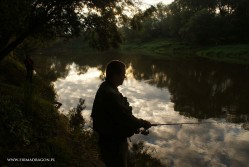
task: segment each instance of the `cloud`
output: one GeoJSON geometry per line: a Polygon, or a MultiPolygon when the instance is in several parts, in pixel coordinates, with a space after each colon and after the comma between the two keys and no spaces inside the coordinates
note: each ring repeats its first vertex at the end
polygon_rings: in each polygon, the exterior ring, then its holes
{"type": "Polygon", "coordinates": [[[149,5],[153,5],[157,4],[161,2],[165,4],[169,4],[173,2],[175,0],[142,0],[142,2],[148,4],[149,5]]]}
{"type": "MultiPolygon", "coordinates": [[[[228,123],[217,123],[215,124],[187,125],[179,126],[159,126],[151,128],[149,136],[135,135],[130,139],[134,142],[144,140],[146,145],[154,149],[153,156],[160,158],[162,161],[170,166],[180,167],[184,166],[185,167],[213,166],[217,167],[230,166],[248,167],[249,147],[249,131],[243,130],[240,125],[236,125],[228,123]]],[[[198,122],[198,120],[191,118],[187,118],[174,111],[174,104],[170,100],[170,92],[166,89],[161,89],[147,83],[141,81],[137,81],[131,77],[119,88],[123,95],[128,97],[129,101],[133,107],[133,112],[135,116],[148,120],[153,123],[166,123],[189,122],[198,122]]],[[[90,120],[90,114],[95,94],[101,82],[98,75],[99,73],[97,68],[89,68],[85,74],[78,75],[75,66],[70,66],[69,76],[63,79],[58,79],[54,84],[59,97],[59,101],[63,103],[62,109],[67,111],[76,105],[80,97],[86,99],[86,110],[84,110],[83,115],[85,119],[90,120]]],[[[211,119],[207,121],[216,121],[211,119]]]]}

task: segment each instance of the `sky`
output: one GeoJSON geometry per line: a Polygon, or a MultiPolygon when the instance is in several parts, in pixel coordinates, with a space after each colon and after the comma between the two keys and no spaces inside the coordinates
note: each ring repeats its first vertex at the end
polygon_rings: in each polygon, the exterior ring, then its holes
{"type": "Polygon", "coordinates": [[[140,0],[142,4],[141,9],[145,10],[146,9],[152,5],[155,5],[161,2],[165,4],[169,4],[173,2],[175,0],[140,0]]]}
{"type": "Polygon", "coordinates": [[[147,4],[154,5],[160,2],[162,2],[166,4],[169,4],[175,0],[140,0],[143,2],[147,4]]]}

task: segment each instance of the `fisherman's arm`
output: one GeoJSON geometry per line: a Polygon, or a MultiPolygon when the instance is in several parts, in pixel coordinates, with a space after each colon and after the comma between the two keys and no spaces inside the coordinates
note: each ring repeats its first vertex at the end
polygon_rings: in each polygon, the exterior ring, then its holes
{"type": "Polygon", "coordinates": [[[122,124],[129,128],[133,129],[137,129],[143,127],[146,129],[150,128],[151,126],[150,122],[147,121],[142,119],[137,118],[133,115],[132,115],[131,111],[127,111],[133,109],[130,107],[128,102],[126,102],[127,104],[124,103],[124,99],[121,97],[115,94],[116,95],[109,96],[112,98],[108,101],[111,102],[110,106],[113,106],[114,109],[112,114],[115,120],[116,119],[121,124],[122,124]]]}

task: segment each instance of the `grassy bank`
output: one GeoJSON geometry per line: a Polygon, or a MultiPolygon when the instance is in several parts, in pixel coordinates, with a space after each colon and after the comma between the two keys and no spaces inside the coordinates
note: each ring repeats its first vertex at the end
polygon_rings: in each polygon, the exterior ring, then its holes
{"type": "Polygon", "coordinates": [[[133,52],[138,52],[141,54],[150,56],[171,59],[200,57],[216,61],[229,63],[242,64],[249,64],[249,43],[247,46],[246,44],[236,45],[213,46],[203,47],[191,45],[190,45],[180,42],[172,40],[168,40],[158,39],[159,40],[154,40],[152,41],[139,44],[126,44],[122,45],[121,50],[121,51],[126,52],[128,51],[133,52]]]}
{"type": "Polygon", "coordinates": [[[193,47],[184,43],[172,40],[168,40],[158,39],[157,40],[153,40],[149,42],[139,43],[141,44],[133,43],[126,43],[121,46],[120,50],[123,52],[136,52],[143,55],[147,56],[151,56],[160,58],[173,59],[182,58],[186,58],[190,56],[194,56],[192,54],[195,50],[193,47]]]}
{"type": "Polygon", "coordinates": [[[101,166],[101,162],[98,156],[98,152],[96,148],[93,136],[88,133],[82,132],[76,139],[76,135],[70,130],[68,118],[58,112],[54,105],[55,98],[56,96],[52,84],[51,86],[49,78],[45,79],[40,76],[35,76],[32,83],[25,80],[25,69],[23,64],[13,57],[7,57],[4,61],[0,62],[0,107],[1,105],[0,112],[0,165],[23,167],[30,166],[60,166],[58,167],[79,166],[85,167],[92,166],[101,166]],[[40,162],[22,162],[19,160],[15,162],[8,161],[9,158],[41,158],[40,160],[47,158],[53,161],[51,162],[46,161],[40,162]]]}
{"type": "Polygon", "coordinates": [[[249,65],[249,43],[248,45],[242,44],[244,45],[228,45],[222,46],[212,47],[205,49],[202,50],[197,53],[198,55],[198,56],[216,61],[224,62],[229,63],[240,64],[244,64],[249,65]]]}
{"type": "MultiPolygon", "coordinates": [[[[156,39],[148,42],[138,43],[132,43],[126,42],[121,45],[119,49],[111,49],[112,53],[123,54],[127,54],[147,56],[155,58],[166,59],[184,59],[200,57],[214,61],[229,63],[240,64],[249,64],[249,44],[226,45],[220,46],[203,46],[191,45],[181,42],[175,40],[161,39],[156,39]]],[[[84,39],[78,38],[79,39],[74,39],[67,42],[60,41],[50,48],[42,51],[49,52],[53,52],[62,55],[66,53],[71,53],[69,54],[76,56],[74,57],[85,55],[99,55],[101,56],[109,52],[111,50],[103,52],[92,49],[84,39]]]]}

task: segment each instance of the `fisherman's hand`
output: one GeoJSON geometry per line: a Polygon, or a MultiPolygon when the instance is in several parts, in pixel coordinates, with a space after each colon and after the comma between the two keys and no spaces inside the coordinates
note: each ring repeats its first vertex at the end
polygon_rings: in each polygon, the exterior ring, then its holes
{"type": "Polygon", "coordinates": [[[142,134],[146,136],[149,134],[149,130],[148,129],[144,129],[140,131],[141,133],[142,134]]]}
{"type": "Polygon", "coordinates": [[[137,134],[141,133],[140,132],[140,129],[136,129],[134,133],[137,134]]]}
{"type": "Polygon", "coordinates": [[[143,120],[141,118],[141,127],[143,127],[145,129],[149,129],[151,127],[151,123],[149,121],[143,120]]]}

